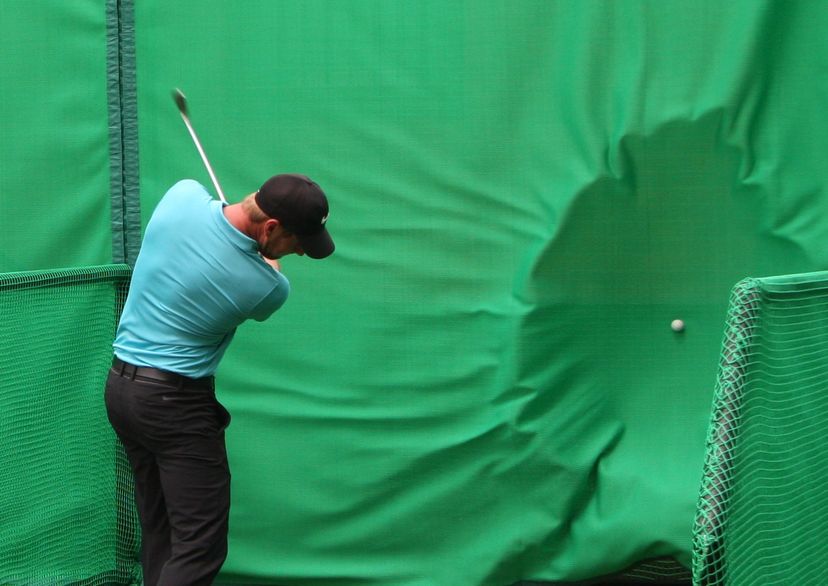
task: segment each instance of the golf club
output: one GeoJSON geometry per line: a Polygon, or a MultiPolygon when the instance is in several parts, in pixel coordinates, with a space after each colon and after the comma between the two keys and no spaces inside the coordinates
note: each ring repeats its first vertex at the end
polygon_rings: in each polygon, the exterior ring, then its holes
{"type": "Polygon", "coordinates": [[[177,106],[183,120],[190,134],[201,157],[217,192],[219,197],[223,203],[228,203],[203,149],[194,129],[188,117],[186,97],[181,90],[176,88],[173,92],[173,98],[177,106]]]}

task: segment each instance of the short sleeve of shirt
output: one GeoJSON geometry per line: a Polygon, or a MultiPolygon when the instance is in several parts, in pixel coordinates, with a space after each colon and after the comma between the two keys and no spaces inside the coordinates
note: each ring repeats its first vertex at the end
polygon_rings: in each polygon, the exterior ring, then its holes
{"type": "Polygon", "coordinates": [[[278,273],[279,281],[269,294],[262,299],[259,304],[254,307],[249,316],[256,321],[264,321],[267,319],[284,304],[289,294],[289,283],[285,277],[280,273],[278,273]]]}

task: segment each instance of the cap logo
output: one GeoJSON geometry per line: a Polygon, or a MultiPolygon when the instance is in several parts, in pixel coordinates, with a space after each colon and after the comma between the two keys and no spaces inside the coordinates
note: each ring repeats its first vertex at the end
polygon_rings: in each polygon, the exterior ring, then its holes
{"type": "Polygon", "coordinates": [[[321,225],[323,225],[326,223],[329,214],[325,214],[327,215],[323,216],[320,222],[321,225]]]}

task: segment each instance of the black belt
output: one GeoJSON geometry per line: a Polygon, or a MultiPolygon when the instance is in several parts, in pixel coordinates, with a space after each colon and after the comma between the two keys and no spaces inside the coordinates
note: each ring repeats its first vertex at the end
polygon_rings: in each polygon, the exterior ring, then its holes
{"type": "Polygon", "coordinates": [[[192,378],[172,372],[149,367],[136,366],[114,357],[112,365],[112,370],[117,374],[122,377],[133,379],[144,379],[175,386],[179,388],[194,387],[207,387],[212,388],[213,382],[213,377],[209,376],[200,378],[192,378]]]}

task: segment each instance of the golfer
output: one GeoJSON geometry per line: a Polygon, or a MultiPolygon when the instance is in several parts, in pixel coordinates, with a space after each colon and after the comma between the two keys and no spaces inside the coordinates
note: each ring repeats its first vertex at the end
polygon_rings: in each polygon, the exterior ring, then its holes
{"type": "Polygon", "coordinates": [[[214,374],[238,326],[248,318],[263,321],[282,306],[289,293],[289,282],[279,271],[279,259],[292,253],[320,260],[334,252],[334,244],[327,230],[328,202],[320,186],[304,175],[284,174],[269,178],[258,191],[233,206],[213,200],[203,186],[193,180],[180,181],[167,192],[155,210],[147,226],[114,344],[114,360],[106,382],[105,399],[109,420],[123,444],[134,474],[136,503],[143,535],[141,559],[145,586],[198,586],[211,584],[226,558],[230,493],[230,476],[223,433],[231,417],[214,396],[214,374]]]}

